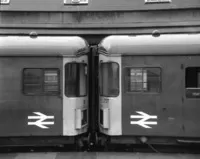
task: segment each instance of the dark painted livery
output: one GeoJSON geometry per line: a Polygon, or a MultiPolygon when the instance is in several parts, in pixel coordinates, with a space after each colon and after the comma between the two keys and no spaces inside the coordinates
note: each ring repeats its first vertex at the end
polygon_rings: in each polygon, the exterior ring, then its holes
{"type": "Polygon", "coordinates": [[[111,142],[126,143],[137,143],[141,141],[151,143],[169,144],[170,143],[177,144],[177,142],[192,143],[198,143],[200,136],[200,128],[199,124],[200,116],[200,110],[199,106],[200,102],[199,86],[200,50],[200,38],[199,34],[177,34],[161,35],[156,35],[120,36],[110,36],[104,39],[99,46],[100,64],[103,59],[106,59],[110,62],[116,62],[116,57],[120,57],[119,80],[120,87],[118,95],[114,97],[108,96],[100,97],[108,100],[107,107],[100,99],[100,106],[99,110],[100,116],[100,121],[108,120],[110,127],[104,127],[100,122],[100,131],[109,136],[111,142]],[[109,109],[109,118],[100,111],[105,108],[109,109]],[[115,123],[114,116],[120,112],[122,113],[115,120],[120,119],[117,126],[115,123]],[[121,98],[121,103],[112,105],[111,101],[118,100],[116,99],[121,98]],[[148,118],[143,114],[147,114],[148,118]]]}
{"type": "MultiPolygon", "coordinates": [[[[69,137],[66,139],[57,140],[56,143],[67,143],[68,139],[74,141],[75,137],[87,132],[88,116],[87,104],[88,96],[82,97],[78,97],[74,96],[72,99],[66,96],[66,89],[68,89],[68,84],[65,79],[69,78],[65,68],[66,64],[79,64],[78,59],[87,66],[88,43],[83,39],[75,36],[67,37],[44,37],[13,36],[0,37],[0,137],[12,138],[27,137],[33,137],[31,142],[27,140],[23,142],[28,144],[33,143],[38,145],[34,137],[52,137],[48,139],[46,141],[50,143],[58,137],[69,137]],[[76,104],[67,104],[72,100],[78,103],[76,104]],[[80,123],[81,125],[76,126],[76,123],[80,123]],[[80,103],[84,101],[84,105],[80,103]],[[79,113],[77,117],[77,112],[79,113]]],[[[86,83],[82,83],[82,90],[88,84],[85,78],[86,83]]],[[[46,138],[40,138],[39,145],[41,140],[46,138]]],[[[42,144],[46,144],[43,140],[42,144]]]]}
{"type": "MultiPolygon", "coordinates": [[[[58,95],[31,95],[23,93],[23,72],[25,68],[56,68],[62,70],[62,57],[21,57],[23,56],[17,57],[4,57],[0,56],[0,88],[1,86],[0,93],[0,136],[19,136],[42,135],[62,135],[63,130],[62,129],[62,96],[63,98],[62,91],[62,78],[60,80],[60,89],[58,95]],[[41,112],[46,115],[53,115],[55,120],[53,125],[49,126],[49,129],[45,129],[35,126],[28,125],[29,119],[28,121],[28,116],[35,116],[34,112],[41,112]]],[[[62,77],[62,73],[60,70],[60,76],[62,77]]]]}

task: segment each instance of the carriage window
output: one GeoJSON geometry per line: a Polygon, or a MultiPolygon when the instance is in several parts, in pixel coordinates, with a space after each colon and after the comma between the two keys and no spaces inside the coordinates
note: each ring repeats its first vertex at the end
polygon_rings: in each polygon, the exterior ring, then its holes
{"type": "Polygon", "coordinates": [[[111,62],[107,62],[109,63],[101,63],[100,68],[100,95],[102,96],[106,96],[113,97],[118,96],[119,92],[119,65],[117,63],[111,62]]]}
{"type": "Polygon", "coordinates": [[[200,98],[200,67],[189,67],[187,68],[186,69],[186,74],[185,78],[186,78],[185,80],[186,84],[185,82],[186,92],[186,97],[191,98],[200,98]]]}
{"type": "Polygon", "coordinates": [[[54,93],[58,92],[59,88],[58,79],[58,71],[56,70],[44,70],[44,92],[56,92],[54,93]]]}
{"type": "Polygon", "coordinates": [[[77,97],[86,96],[87,94],[87,65],[83,63],[69,63],[65,65],[65,92],[66,96],[71,97],[77,97]]]}
{"type": "Polygon", "coordinates": [[[160,92],[161,82],[161,69],[159,68],[126,68],[126,74],[125,79],[126,85],[126,91],[129,92],[160,92]]]}
{"type": "Polygon", "coordinates": [[[23,90],[24,94],[33,95],[45,94],[47,95],[58,94],[59,92],[59,88],[58,71],[59,73],[58,69],[24,69],[23,74],[23,90]]]}

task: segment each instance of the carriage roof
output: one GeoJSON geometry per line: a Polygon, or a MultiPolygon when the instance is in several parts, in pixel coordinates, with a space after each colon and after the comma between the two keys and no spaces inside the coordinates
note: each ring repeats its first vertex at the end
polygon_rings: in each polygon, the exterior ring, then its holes
{"type": "Polygon", "coordinates": [[[80,37],[76,36],[72,36],[66,37],[58,36],[52,37],[54,36],[39,36],[35,38],[31,38],[28,36],[1,36],[0,39],[0,56],[76,56],[80,54],[83,54],[88,52],[88,45],[86,41],[80,37]]]}
{"type": "Polygon", "coordinates": [[[196,54],[200,54],[200,34],[164,34],[157,37],[150,35],[146,35],[128,36],[130,35],[109,36],[103,39],[99,45],[99,53],[102,53],[112,55],[165,55],[185,55],[196,54]]]}

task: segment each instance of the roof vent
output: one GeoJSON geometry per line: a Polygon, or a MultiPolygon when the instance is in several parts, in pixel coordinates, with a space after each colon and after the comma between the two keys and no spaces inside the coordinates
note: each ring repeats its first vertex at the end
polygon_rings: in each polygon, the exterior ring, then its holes
{"type": "Polygon", "coordinates": [[[38,34],[35,32],[30,32],[29,36],[31,37],[29,38],[37,38],[38,34]]]}
{"type": "Polygon", "coordinates": [[[160,35],[160,34],[159,30],[155,30],[152,32],[152,36],[157,37],[161,36],[160,35]]]}

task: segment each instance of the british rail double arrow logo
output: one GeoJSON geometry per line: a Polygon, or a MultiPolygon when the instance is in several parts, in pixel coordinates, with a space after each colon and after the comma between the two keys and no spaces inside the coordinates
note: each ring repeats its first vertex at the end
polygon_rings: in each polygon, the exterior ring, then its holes
{"type": "Polygon", "coordinates": [[[134,119],[141,119],[137,121],[130,121],[130,124],[134,125],[135,124],[145,128],[153,128],[148,125],[157,125],[157,121],[147,121],[150,119],[157,119],[157,116],[153,115],[150,115],[140,111],[136,111],[136,113],[140,114],[138,115],[132,115],[130,116],[131,120],[134,119]]]}
{"type": "Polygon", "coordinates": [[[45,125],[54,125],[54,121],[44,121],[50,119],[54,119],[54,116],[48,116],[42,113],[38,112],[32,112],[37,115],[32,116],[28,116],[28,120],[39,119],[35,121],[30,121],[29,120],[28,125],[34,125],[39,127],[43,129],[47,129],[50,128],[45,125]]]}

